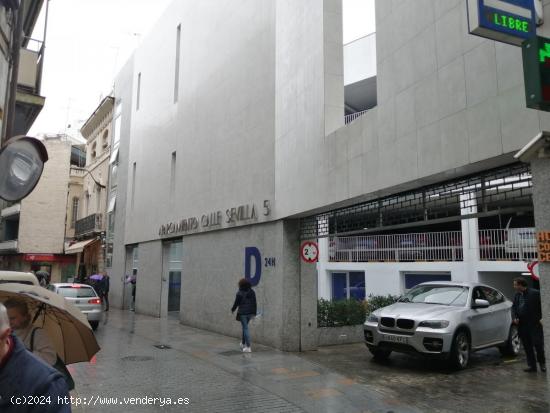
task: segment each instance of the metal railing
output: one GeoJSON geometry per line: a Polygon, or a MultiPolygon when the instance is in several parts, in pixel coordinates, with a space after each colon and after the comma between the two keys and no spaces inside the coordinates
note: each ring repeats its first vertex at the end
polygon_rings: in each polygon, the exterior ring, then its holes
{"type": "Polygon", "coordinates": [[[460,231],[450,231],[448,232],[418,233],[368,236],[336,237],[329,237],[329,262],[367,262],[371,261],[380,262],[429,261],[463,261],[462,235],[460,231]]]}
{"type": "Polygon", "coordinates": [[[345,124],[348,124],[359,117],[368,112],[368,110],[363,110],[365,111],[356,112],[345,116],[345,124]]]}
{"type": "Polygon", "coordinates": [[[86,175],[86,170],[81,168],[77,168],[71,167],[70,170],[70,174],[71,176],[84,177],[85,173],[86,175]]]}
{"type": "Polygon", "coordinates": [[[510,228],[508,229],[492,229],[479,231],[480,260],[487,261],[496,261],[500,260],[511,261],[529,261],[537,259],[536,228],[510,228]]]}
{"type": "Polygon", "coordinates": [[[76,221],[75,226],[75,237],[101,232],[102,230],[102,214],[93,214],[81,219],[76,221]]]}

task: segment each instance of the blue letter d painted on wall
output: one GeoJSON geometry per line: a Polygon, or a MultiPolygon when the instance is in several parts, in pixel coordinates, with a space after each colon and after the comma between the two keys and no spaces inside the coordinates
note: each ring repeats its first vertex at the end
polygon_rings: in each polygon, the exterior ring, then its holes
{"type": "Polygon", "coordinates": [[[259,250],[255,247],[245,247],[245,278],[250,282],[253,287],[259,284],[261,277],[261,255],[259,250]],[[252,258],[255,262],[255,269],[254,273],[251,272],[252,268],[252,258]]]}

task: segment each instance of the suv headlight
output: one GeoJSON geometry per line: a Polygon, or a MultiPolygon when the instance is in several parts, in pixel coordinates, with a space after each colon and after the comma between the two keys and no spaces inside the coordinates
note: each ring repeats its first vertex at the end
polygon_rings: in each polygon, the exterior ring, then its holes
{"type": "Polygon", "coordinates": [[[372,314],[370,314],[367,320],[367,322],[378,323],[379,319],[376,315],[372,314]]]}
{"type": "Polygon", "coordinates": [[[419,323],[419,327],[423,327],[435,329],[441,329],[445,328],[449,326],[450,322],[446,320],[429,320],[427,321],[423,321],[419,323]]]}

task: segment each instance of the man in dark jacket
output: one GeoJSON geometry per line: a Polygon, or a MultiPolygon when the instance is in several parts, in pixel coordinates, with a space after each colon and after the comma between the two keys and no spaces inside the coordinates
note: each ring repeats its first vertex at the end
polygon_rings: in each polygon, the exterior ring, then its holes
{"type": "Polygon", "coordinates": [[[105,302],[105,307],[106,305],[105,311],[109,311],[109,297],[110,281],[110,277],[105,273],[103,273],[103,277],[101,281],[100,280],[101,288],[100,286],[101,292],[101,297],[104,302],[105,302]]]}
{"type": "Polygon", "coordinates": [[[65,380],[59,372],[41,361],[25,349],[22,343],[11,333],[6,308],[0,302],[0,413],[71,413],[70,397],[65,380]]]}
{"type": "Polygon", "coordinates": [[[251,351],[250,335],[248,325],[250,321],[257,313],[257,305],[255,292],[252,290],[250,282],[244,278],[238,282],[239,288],[233,306],[231,310],[232,314],[238,307],[237,318],[241,323],[242,329],[242,338],[240,346],[243,352],[250,353],[251,351]]]}
{"type": "Polygon", "coordinates": [[[537,360],[540,365],[541,371],[546,372],[544,346],[540,292],[534,289],[528,288],[527,281],[522,278],[517,278],[513,281],[516,292],[513,303],[512,312],[513,321],[518,327],[518,332],[527,357],[528,368],[523,371],[529,372],[537,372],[537,360]]]}

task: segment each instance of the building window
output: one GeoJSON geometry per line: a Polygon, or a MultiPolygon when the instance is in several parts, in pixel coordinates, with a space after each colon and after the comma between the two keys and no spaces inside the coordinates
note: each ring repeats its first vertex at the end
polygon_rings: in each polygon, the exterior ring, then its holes
{"type": "Polygon", "coordinates": [[[113,141],[113,145],[111,146],[115,147],[118,146],[120,140],[121,134],[121,119],[122,103],[119,102],[116,107],[115,109],[114,130],[113,141]]]}
{"type": "Polygon", "coordinates": [[[136,162],[133,163],[132,179],[131,198],[131,207],[132,211],[134,209],[135,193],[136,172],[137,167],[136,162]]]}
{"type": "Polygon", "coordinates": [[[425,282],[436,281],[451,281],[451,273],[441,273],[437,274],[431,273],[405,273],[404,278],[405,290],[409,290],[417,285],[425,282]]]}
{"type": "Polygon", "coordinates": [[[171,164],[170,187],[170,200],[174,200],[173,199],[175,193],[176,175],[176,160],[177,160],[176,156],[176,152],[175,151],[172,153],[171,164]]]}
{"type": "Polygon", "coordinates": [[[110,181],[111,185],[111,189],[115,189],[117,186],[117,181],[118,163],[116,162],[111,165],[111,176],[110,181]]]}
{"type": "Polygon", "coordinates": [[[141,85],[141,73],[142,72],[138,73],[137,84],[137,88],[136,105],[136,111],[140,109],[140,103],[141,85]]]}
{"type": "Polygon", "coordinates": [[[86,218],[89,214],[90,199],[91,197],[89,192],[87,190],[85,193],[85,216],[86,218]]]}
{"type": "Polygon", "coordinates": [[[94,161],[97,155],[97,143],[95,140],[93,144],[92,143],[91,157],[91,161],[94,161]]]}
{"type": "Polygon", "coordinates": [[[103,148],[106,148],[108,146],[109,142],[108,143],[109,134],[109,130],[107,129],[103,132],[102,139],[102,144],[103,148]]]}
{"type": "Polygon", "coordinates": [[[77,220],[78,218],[79,200],[78,196],[73,198],[72,211],[71,228],[74,228],[77,220]]]}
{"type": "Polygon", "coordinates": [[[364,300],[365,298],[365,272],[336,272],[332,274],[332,299],[333,301],[349,299],[364,300]]]}
{"type": "Polygon", "coordinates": [[[181,36],[181,24],[177,25],[176,42],[175,65],[174,93],[174,103],[178,102],[179,94],[179,80],[180,62],[180,58],[181,36]]]}

